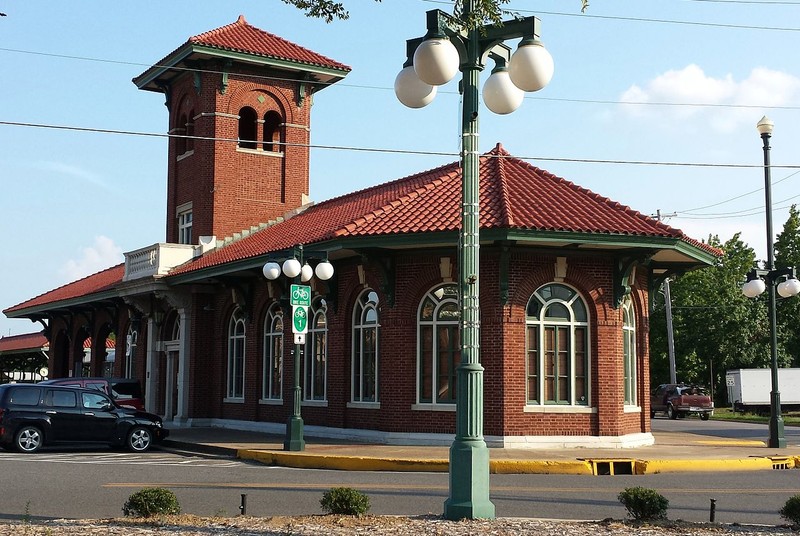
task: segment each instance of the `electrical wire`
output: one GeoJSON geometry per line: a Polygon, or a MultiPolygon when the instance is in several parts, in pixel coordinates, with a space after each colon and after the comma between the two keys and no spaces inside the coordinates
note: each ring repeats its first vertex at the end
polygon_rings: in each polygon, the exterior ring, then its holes
{"type": "MultiPolygon", "coordinates": [[[[526,161],[542,161],[576,163],[648,166],[689,167],[731,169],[748,169],[761,168],[761,164],[735,164],[692,162],[647,161],[574,158],[558,157],[526,156],[508,156],[498,155],[494,158],[513,158],[526,161]]],[[[231,138],[208,137],[134,131],[117,129],[108,129],[62,125],[9,121],[0,120],[0,126],[24,127],[94,133],[163,138],[178,138],[195,140],[234,143],[239,143],[240,140],[231,138]]],[[[452,151],[429,151],[332,145],[287,143],[282,141],[274,144],[286,147],[300,147],[304,148],[375,153],[432,156],[460,157],[460,153],[452,151]]],[[[791,165],[773,165],[775,169],[800,169],[800,163],[791,165]]]]}

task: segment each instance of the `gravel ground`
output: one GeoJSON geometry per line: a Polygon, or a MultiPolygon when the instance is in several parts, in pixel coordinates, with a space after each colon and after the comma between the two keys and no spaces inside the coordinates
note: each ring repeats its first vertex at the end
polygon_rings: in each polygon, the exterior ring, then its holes
{"type": "Polygon", "coordinates": [[[136,519],[21,521],[0,524],[0,535],[29,536],[87,536],[102,535],[125,536],[146,536],[176,534],[189,536],[290,536],[347,535],[444,536],[502,535],[571,536],[595,535],[616,536],[705,536],[798,534],[787,526],[754,526],[666,522],[659,524],[647,524],[610,520],[590,522],[559,521],[510,518],[459,522],[447,521],[437,516],[404,517],[394,516],[366,516],[361,518],[332,515],[257,518],[253,517],[209,518],[182,515],[161,517],[157,521],[136,519]]]}

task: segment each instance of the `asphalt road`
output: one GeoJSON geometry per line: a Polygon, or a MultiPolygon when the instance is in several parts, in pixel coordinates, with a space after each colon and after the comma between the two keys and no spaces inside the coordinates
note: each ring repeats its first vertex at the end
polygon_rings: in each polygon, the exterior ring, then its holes
{"type": "MultiPolygon", "coordinates": [[[[33,455],[0,452],[0,518],[17,518],[27,515],[33,518],[103,518],[121,516],[121,508],[128,496],[143,487],[164,486],[175,491],[185,512],[201,515],[238,515],[242,494],[247,494],[247,514],[260,516],[321,513],[318,501],[326,490],[335,486],[355,487],[371,496],[372,513],[404,515],[439,513],[448,494],[448,475],[425,473],[386,473],[304,470],[269,467],[230,459],[189,456],[156,451],[141,456],[102,449],[92,451],[52,450],[33,455]]],[[[710,473],[621,476],[493,475],[491,479],[491,495],[499,517],[528,517],[574,519],[622,518],[626,513],[615,496],[625,487],[642,486],[656,489],[670,500],[669,518],[696,521],[708,521],[710,498],[716,498],[716,521],[723,522],[778,524],[782,522],[777,512],[787,499],[799,491],[797,470],[737,473],[710,473]]]]}
{"type": "MultiPolygon", "coordinates": [[[[703,421],[696,417],[672,420],[658,415],[651,420],[651,427],[653,431],[675,432],[677,431],[700,434],[727,439],[740,439],[768,441],[769,433],[767,424],[755,423],[743,423],[724,420],[715,420],[713,417],[707,421],[703,421]]],[[[800,427],[794,426],[784,426],[784,435],[788,445],[800,445],[800,427]]]]}

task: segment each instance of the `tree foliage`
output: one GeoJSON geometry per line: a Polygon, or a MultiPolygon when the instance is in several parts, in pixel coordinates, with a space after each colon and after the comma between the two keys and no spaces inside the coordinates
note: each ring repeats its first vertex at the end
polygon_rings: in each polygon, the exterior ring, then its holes
{"type": "MultiPolygon", "coordinates": [[[[305,12],[307,16],[322,19],[329,23],[335,19],[344,20],[349,19],[349,13],[342,2],[338,2],[331,0],[282,0],[286,4],[293,5],[305,12]]],[[[496,23],[501,21],[503,16],[506,12],[502,7],[511,0],[475,0],[475,9],[468,17],[468,25],[474,27],[487,22],[496,23]]],[[[461,17],[464,9],[464,0],[453,0],[453,12],[455,16],[461,17]]],[[[588,0],[581,0],[582,11],[585,11],[589,4],[588,0]]],[[[378,3],[382,0],[374,0],[378,3]]]]}
{"type": "MultiPolygon", "coordinates": [[[[671,285],[673,308],[673,327],[678,381],[707,384],[712,383],[716,394],[724,387],[724,376],[727,369],[769,366],[769,335],[765,299],[750,300],[743,296],[740,289],[748,271],[755,265],[755,252],[740,239],[737,234],[723,245],[717,236],[709,237],[709,245],[722,249],[724,253],[714,266],[677,277],[671,285]]],[[[664,296],[660,295],[654,297],[655,308],[651,315],[650,332],[651,378],[653,384],[667,382],[669,377],[664,296]]]]}
{"type": "MultiPolygon", "coordinates": [[[[784,299],[778,299],[777,308],[777,315],[778,333],[781,347],[785,352],[779,352],[779,358],[784,366],[800,366],[800,327],[798,323],[800,316],[800,297],[784,299]]],[[[775,260],[777,268],[794,267],[800,269],[800,214],[795,204],[791,206],[789,216],[775,242],[775,260]]]]}

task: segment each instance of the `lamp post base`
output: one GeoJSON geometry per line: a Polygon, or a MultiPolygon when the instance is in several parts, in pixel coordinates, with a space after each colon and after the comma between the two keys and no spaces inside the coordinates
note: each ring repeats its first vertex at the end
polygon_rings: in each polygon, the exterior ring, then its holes
{"type": "Polygon", "coordinates": [[[773,393],[773,403],[771,409],[771,414],[769,424],[769,435],[768,448],[786,448],[787,444],[784,431],[784,421],[782,417],[779,403],[776,405],[774,401],[775,396],[773,393]]]}
{"type": "Polygon", "coordinates": [[[289,418],[287,425],[287,432],[284,444],[284,451],[303,451],[305,447],[305,442],[303,436],[303,421],[301,417],[293,416],[289,418]]]}
{"type": "Polygon", "coordinates": [[[489,454],[487,446],[483,440],[464,440],[456,439],[450,447],[450,497],[444,502],[444,517],[450,520],[473,519],[495,519],[495,506],[489,499],[488,493],[489,487],[489,454]]]}

